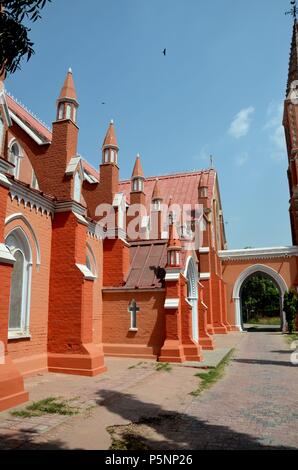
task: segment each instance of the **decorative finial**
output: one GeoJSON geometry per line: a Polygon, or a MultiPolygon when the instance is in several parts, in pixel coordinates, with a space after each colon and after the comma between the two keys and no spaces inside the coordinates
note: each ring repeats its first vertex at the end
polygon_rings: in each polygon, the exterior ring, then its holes
{"type": "Polygon", "coordinates": [[[210,155],[210,168],[213,169],[213,157],[214,156],[210,155]]]}
{"type": "Polygon", "coordinates": [[[297,12],[297,5],[296,0],[291,0],[290,5],[291,3],[291,10],[287,12],[285,12],[285,15],[291,15],[293,17],[294,21],[295,22],[296,22],[298,10],[297,12]]]}
{"type": "Polygon", "coordinates": [[[70,67],[69,66],[68,73],[71,73],[72,75],[72,68],[70,67]]]}
{"type": "Polygon", "coordinates": [[[114,120],[112,118],[110,121],[110,124],[114,124],[114,120]]]}

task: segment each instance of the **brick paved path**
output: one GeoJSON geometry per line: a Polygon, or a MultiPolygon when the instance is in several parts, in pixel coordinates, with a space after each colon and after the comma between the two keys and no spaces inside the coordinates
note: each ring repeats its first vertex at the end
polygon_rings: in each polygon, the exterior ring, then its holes
{"type": "Polygon", "coordinates": [[[188,442],[191,448],[234,448],[283,447],[298,448],[298,366],[293,366],[290,361],[290,353],[285,345],[285,339],[279,333],[267,332],[248,332],[239,345],[238,350],[224,378],[219,381],[212,389],[204,393],[189,406],[187,413],[195,419],[191,424],[192,436],[188,442]],[[198,426],[197,420],[201,421],[202,426],[198,426]]]}
{"type": "Polygon", "coordinates": [[[121,360],[108,358],[109,372],[93,379],[55,374],[45,374],[25,380],[33,399],[37,400],[52,395],[76,399],[73,403],[81,406],[82,410],[94,405],[90,413],[70,417],[50,415],[27,419],[13,418],[8,412],[0,413],[0,448],[18,449],[22,448],[51,449],[108,449],[112,441],[106,427],[116,425],[118,430],[132,428],[146,443],[150,449],[219,449],[298,448],[298,366],[293,366],[290,361],[290,352],[282,335],[271,331],[229,335],[217,337],[222,346],[235,345],[236,353],[223,378],[199,397],[193,398],[190,394],[198,385],[199,379],[193,376],[198,370],[174,365],[171,372],[156,372],[154,362],[138,366],[138,360],[133,359],[121,360]]]}

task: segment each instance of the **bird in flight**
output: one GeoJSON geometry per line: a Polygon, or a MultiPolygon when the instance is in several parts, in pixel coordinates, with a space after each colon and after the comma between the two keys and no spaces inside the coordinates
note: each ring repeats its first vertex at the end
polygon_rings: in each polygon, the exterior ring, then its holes
{"type": "Polygon", "coordinates": [[[102,105],[105,105],[107,103],[105,102],[101,102],[102,105]]]}
{"type": "Polygon", "coordinates": [[[167,51],[166,47],[165,50],[164,48],[162,52],[165,57],[167,52],[167,51]]]}

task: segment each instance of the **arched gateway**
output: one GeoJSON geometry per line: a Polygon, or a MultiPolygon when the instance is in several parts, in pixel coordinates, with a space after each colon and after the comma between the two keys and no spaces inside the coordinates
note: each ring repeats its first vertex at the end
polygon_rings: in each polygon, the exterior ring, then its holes
{"type": "Polygon", "coordinates": [[[241,291],[246,281],[254,274],[262,274],[269,277],[280,291],[280,304],[281,324],[283,329],[285,326],[285,316],[282,310],[283,301],[283,297],[286,291],[292,288],[297,289],[297,283],[298,279],[296,278],[298,255],[298,247],[294,246],[292,247],[284,247],[257,249],[231,250],[220,251],[219,255],[223,264],[223,279],[226,284],[228,309],[228,319],[233,329],[242,331],[241,291]]]}

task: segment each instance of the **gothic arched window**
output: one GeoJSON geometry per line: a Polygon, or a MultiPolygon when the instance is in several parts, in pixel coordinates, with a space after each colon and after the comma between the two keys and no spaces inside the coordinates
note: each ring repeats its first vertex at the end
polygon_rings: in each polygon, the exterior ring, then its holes
{"type": "Polygon", "coordinates": [[[11,172],[15,178],[18,178],[19,177],[20,165],[20,160],[22,156],[21,150],[17,142],[15,142],[11,145],[9,153],[9,160],[14,166],[14,167],[11,171],[11,172]]]}
{"type": "Polygon", "coordinates": [[[31,275],[32,261],[31,248],[28,240],[25,234],[21,228],[16,228],[6,239],[6,244],[15,258],[15,262],[12,274],[11,283],[10,303],[9,326],[9,337],[28,336],[29,334],[29,321],[30,303],[31,281],[31,275]]]}
{"type": "Polygon", "coordinates": [[[78,171],[75,173],[74,180],[74,200],[78,202],[82,201],[81,200],[81,177],[79,172],[78,171]]]}

